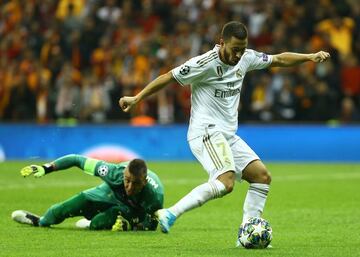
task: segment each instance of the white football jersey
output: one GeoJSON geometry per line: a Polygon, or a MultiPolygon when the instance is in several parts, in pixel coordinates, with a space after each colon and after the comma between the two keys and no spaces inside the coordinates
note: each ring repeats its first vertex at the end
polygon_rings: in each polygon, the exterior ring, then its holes
{"type": "Polygon", "coordinates": [[[223,63],[219,57],[219,50],[220,46],[216,45],[213,49],[203,54],[190,59],[183,64],[173,69],[172,72],[173,77],[182,85],[191,85],[191,115],[188,133],[188,140],[204,134],[205,128],[210,127],[225,134],[232,135],[236,133],[238,126],[238,109],[242,84],[247,71],[266,68],[272,63],[272,56],[249,49],[246,49],[240,60],[234,67],[223,63]]]}

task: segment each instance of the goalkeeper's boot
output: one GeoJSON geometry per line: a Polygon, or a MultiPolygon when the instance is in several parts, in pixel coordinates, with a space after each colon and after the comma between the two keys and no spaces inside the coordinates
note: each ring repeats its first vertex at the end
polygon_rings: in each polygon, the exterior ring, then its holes
{"type": "Polygon", "coordinates": [[[13,220],[17,222],[22,224],[26,224],[34,226],[39,226],[40,217],[39,216],[29,212],[22,210],[17,210],[13,212],[11,216],[13,220]]]}
{"type": "Polygon", "coordinates": [[[78,220],[75,225],[75,226],[79,228],[86,229],[90,227],[90,225],[91,221],[85,218],[78,220]]]}
{"type": "Polygon", "coordinates": [[[156,212],[156,215],[159,222],[161,230],[163,233],[167,233],[170,231],[170,227],[174,224],[176,220],[176,216],[171,212],[167,209],[161,209],[156,212]]]}

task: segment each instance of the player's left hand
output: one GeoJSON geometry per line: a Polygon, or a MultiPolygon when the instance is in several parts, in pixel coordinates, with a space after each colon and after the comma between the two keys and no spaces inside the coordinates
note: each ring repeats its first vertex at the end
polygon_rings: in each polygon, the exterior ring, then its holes
{"type": "Polygon", "coordinates": [[[126,231],[131,230],[131,226],[128,220],[126,220],[123,216],[119,215],[118,215],[115,223],[112,227],[112,231],[126,231]]]}
{"type": "Polygon", "coordinates": [[[317,63],[319,62],[323,62],[327,60],[329,57],[330,59],[330,54],[327,52],[323,51],[319,51],[319,52],[312,54],[310,58],[311,60],[312,61],[317,63]]]}

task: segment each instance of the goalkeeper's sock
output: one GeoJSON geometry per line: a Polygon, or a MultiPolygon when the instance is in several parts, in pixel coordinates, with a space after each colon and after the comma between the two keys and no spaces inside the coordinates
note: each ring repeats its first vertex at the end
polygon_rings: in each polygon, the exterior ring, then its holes
{"type": "Polygon", "coordinates": [[[176,204],[169,208],[169,209],[177,218],[185,212],[197,207],[199,207],[208,201],[217,198],[221,197],[226,193],[226,189],[223,183],[218,180],[213,180],[215,181],[208,182],[200,185],[195,188],[189,193],[176,203],[176,204]]]}
{"type": "Polygon", "coordinates": [[[59,208],[60,204],[56,204],[54,205],[48,209],[44,215],[44,216],[41,217],[39,223],[40,226],[44,226],[46,227],[54,224],[58,224],[62,222],[64,219],[63,217],[59,218],[55,215],[54,210],[56,210],[56,208],[59,208]]]}
{"type": "Polygon", "coordinates": [[[247,221],[250,217],[260,217],[263,211],[269,190],[269,184],[251,183],[248,190],[244,203],[243,210],[244,211],[243,218],[243,222],[247,221]]]}

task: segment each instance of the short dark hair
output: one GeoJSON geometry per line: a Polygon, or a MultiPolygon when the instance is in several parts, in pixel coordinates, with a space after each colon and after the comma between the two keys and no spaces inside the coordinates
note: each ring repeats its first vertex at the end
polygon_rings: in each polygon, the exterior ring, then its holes
{"type": "Polygon", "coordinates": [[[246,26],[242,23],[237,21],[233,21],[226,23],[223,27],[221,34],[221,37],[226,41],[230,39],[234,36],[235,37],[241,40],[243,40],[247,38],[248,34],[246,26]]]}
{"type": "Polygon", "coordinates": [[[147,167],[145,161],[141,159],[133,159],[133,160],[129,162],[128,167],[129,172],[136,177],[138,177],[144,175],[146,176],[147,174],[147,167]]]}

